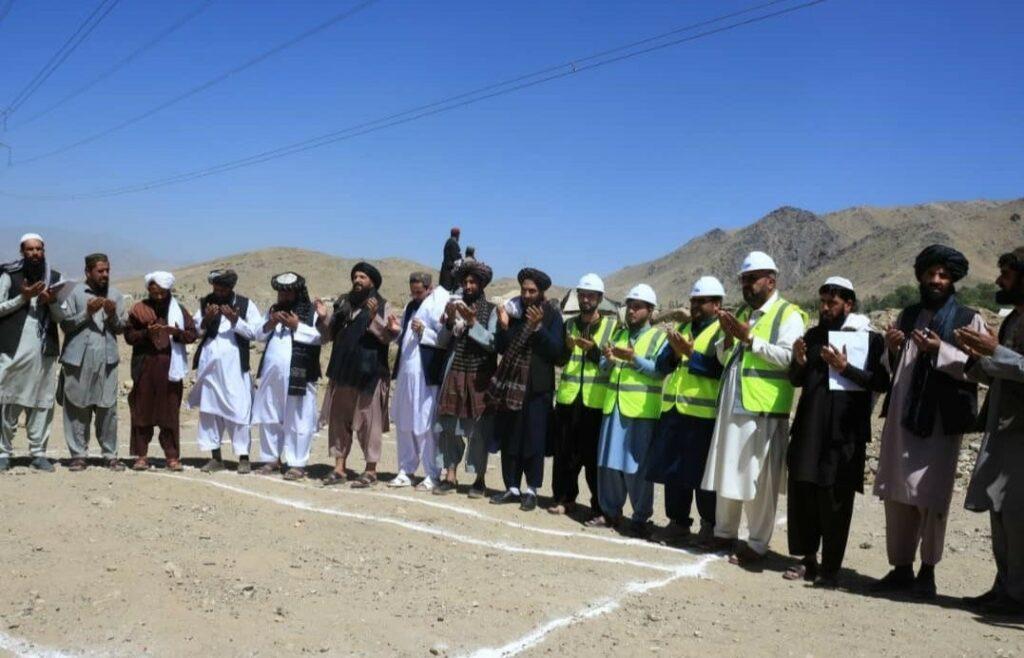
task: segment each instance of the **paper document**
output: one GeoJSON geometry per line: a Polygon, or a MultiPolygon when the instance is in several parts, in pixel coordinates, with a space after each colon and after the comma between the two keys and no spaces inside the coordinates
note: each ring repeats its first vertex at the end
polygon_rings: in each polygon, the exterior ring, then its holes
{"type": "Polygon", "coordinates": [[[48,288],[58,302],[63,303],[68,299],[75,286],[78,281],[62,279],[48,288]]]}
{"type": "MultiPolygon", "coordinates": [[[[848,364],[864,370],[866,364],[869,346],[869,333],[865,331],[829,331],[829,343],[842,353],[844,347],[845,347],[848,364]]],[[[830,366],[829,371],[829,389],[844,391],[862,391],[866,389],[839,374],[830,366]]]]}

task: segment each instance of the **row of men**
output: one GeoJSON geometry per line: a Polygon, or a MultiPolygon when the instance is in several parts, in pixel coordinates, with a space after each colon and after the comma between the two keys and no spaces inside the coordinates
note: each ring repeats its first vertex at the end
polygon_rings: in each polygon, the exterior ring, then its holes
{"type": "Polygon", "coordinates": [[[669,534],[687,535],[693,498],[700,518],[699,544],[711,550],[731,549],[730,561],[744,565],[764,558],[775,526],[777,498],[788,472],[789,549],[802,559],[785,576],[835,586],[849,533],[855,492],[861,491],[874,394],[887,393],[876,492],[885,503],[888,558],[893,568],[876,587],[934,597],[961,438],[977,419],[976,381],[990,384],[985,440],[968,495],[968,508],[991,511],[998,578],[991,592],[970,602],[993,609],[1018,609],[1024,598],[1024,527],[1020,512],[1020,424],[1024,249],[1001,258],[1000,301],[1016,306],[996,338],[977,314],[956,301],[955,282],[967,274],[967,259],[951,248],[936,245],[923,250],[914,265],[922,297],[880,336],[856,310],[856,293],[850,280],[832,276],[820,289],[819,323],[808,330],[805,313],[776,291],[778,268],[766,253],[751,252],[738,274],[744,302],[735,314],[724,309],[725,287],[712,277],[701,277],[690,293],[691,321],[668,329],[651,324],[658,301],[652,288],[640,283],[627,295],[624,324],[600,313],[604,283],[587,274],[575,289],[581,313],[564,324],[559,307],[544,298],[551,281],[541,270],[520,271],[520,296],[501,305],[487,300],[490,267],[468,258],[455,273],[455,290],[432,288],[429,274],[410,276],[411,300],[399,318],[380,295],[381,273],[365,262],[351,270],[352,289],[330,311],[321,300],[311,301],[301,276],[288,272],[272,279],[279,301],[264,315],[233,289],[238,278],[230,271],[210,273],[212,291],[192,318],[173,299],[170,273],[147,275],[148,297],[123,315],[109,286],[109,262],[97,254],[86,259],[86,281],[61,305],[50,298],[41,237],[22,240],[23,260],[0,277],[0,335],[15,354],[0,355],[5,459],[18,416],[25,410],[33,454],[42,458],[48,426],[45,397],[27,401],[23,391],[46,392],[47,358],[55,356],[56,321],[66,329],[60,387],[73,470],[83,468],[90,414],[94,414],[105,456],[116,469],[116,336],[121,330],[133,348],[131,406],[133,467],[143,469],[154,427],[159,427],[169,468],[178,468],[178,427],[186,344],[202,338],[194,361],[198,377],[187,402],[200,410],[199,445],[214,454],[204,471],[223,469],[219,447],[224,433],[231,438],[243,472],[248,471],[249,424],[259,425],[265,474],[286,467],[289,480],[303,477],[318,419],[316,400],[320,345],[333,341],[324,408],[319,411],[336,464],[325,485],[348,482],[346,459],[358,439],[367,465],[351,486],[373,486],[390,404],[398,435],[400,472],[390,485],[408,486],[421,463],[427,476],[416,487],[442,495],[456,490],[461,463],[474,479],[467,495],[483,498],[488,454],[500,450],[504,488],[490,502],[535,508],[546,454],[554,454],[553,513],[573,512],[582,470],[591,491],[591,525],[615,527],[642,536],[649,534],[654,482],[664,483],[669,534]],[[868,354],[856,364],[833,344],[832,331],[865,332],[868,354]],[[249,342],[267,342],[254,397],[248,364],[249,342]],[[43,354],[33,372],[24,366],[27,351],[43,354]],[[750,532],[746,543],[736,542],[743,512],[750,532]],[[393,372],[389,366],[388,344],[400,344],[393,372]],[[790,417],[797,387],[803,388],[791,426],[790,417]],[[848,386],[830,385],[838,374],[848,386]],[[921,569],[912,570],[920,549],[921,569]]]}

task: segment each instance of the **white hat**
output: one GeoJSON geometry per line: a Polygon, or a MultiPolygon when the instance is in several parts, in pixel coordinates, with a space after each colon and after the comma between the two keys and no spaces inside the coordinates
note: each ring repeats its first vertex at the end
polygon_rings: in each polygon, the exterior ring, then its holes
{"type": "Polygon", "coordinates": [[[43,244],[45,244],[45,242],[39,234],[35,233],[26,233],[20,237],[19,245],[25,244],[24,243],[29,240],[34,240],[38,241],[43,244]]]}
{"type": "Polygon", "coordinates": [[[848,279],[843,277],[834,276],[827,278],[823,286],[834,286],[846,289],[852,292],[855,292],[852,282],[848,279]]]}
{"type": "Polygon", "coordinates": [[[626,301],[633,300],[641,301],[649,304],[653,306],[657,306],[657,299],[655,291],[647,284],[642,283],[633,287],[626,296],[626,301]]]}
{"type": "Polygon", "coordinates": [[[765,253],[760,251],[754,251],[749,253],[743,262],[740,273],[741,275],[749,272],[758,271],[769,271],[778,272],[778,269],[773,259],[765,253]]]}
{"type": "Polygon", "coordinates": [[[602,279],[596,274],[590,273],[582,276],[576,287],[577,290],[593,291],[604,294],[605,288],[602,279]]]}
{"type": "Polygon", "coordinates": [[[725,291],[721,282],[716,278],[712,276],[702,276],[694,284],[690,293],[690,298],[699,297],[725,297],[725,291]]]}
{"type": "Polygon", "coordinates": [[[156,283],[161,288],[168,290],[172,288],[175,282],[175,278],[172,273],[164,271],[156,271],[150,273],[145,276],[145,282],[147,286],[151,283],[156,283]]]}

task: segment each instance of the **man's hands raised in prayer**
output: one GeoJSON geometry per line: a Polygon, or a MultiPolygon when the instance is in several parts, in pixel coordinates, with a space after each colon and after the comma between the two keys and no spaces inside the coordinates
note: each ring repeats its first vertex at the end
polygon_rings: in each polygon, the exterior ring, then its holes
{"type": "Polygon", "coordinates": [[[749,323],[741,322],[731,313],[727,311],[721,310],[718,313],[718,318],[722,329],[728,339],[736,340],[742,343],[747,343],[750,338],[750,327],[749,323]]]}
{"type": "Polygon", "coordinates": [[[22,281],[20,294],[25,301],[29,301],[33,298],[42,294],[46,291],[46,284],[41,281],[29,285],[27,281],[22,281]]]}
{"type": "Polygon", "coordinates": [[[925,329],[924,331],[915,329],[911,336],[912,339],[919,350],[926,353],[934,353],[938,352],[942,341],[938,334],[929,329],[925,329]]]}
{"type": "Polygon", "coordinates": [[[841,374],[845,371],[848,365],[848,358],[845,344],[841,351],[830,345],[826,345],[821,350],[821,358],[833,369],[838,373],[841,374]]]}
{"type": "Polygon", "coordinates": [[[905,334],[894,325],[890,325],[885,332],[885,339],[888,350],[894,354],[898,352],[906,338],[905,334]]]}
{"type": "Polygon", "coordinates": [[[525,313],[527,322],[530,328],[533,329],[537,328],[543,320],[544,314],[543,308],[539,305],[532,305],[527,308],[525,313]]]}
{"type": "Polygon", "coordinates": [[[978,331],[968,327],[964,327],[959,329],[955,330],[955,336],[959,347],[970,356],[975,358],[979,358],[993,355],[999,344],[997,336],[992,332],[988,330],[984,331],[978,331]]]}
{"type": "Polygon", "coordinates": [[[667,331],[667,339],[677,357],[689,357],[693,352],[694,342],[689,340],[674,328],[667,331]]]}

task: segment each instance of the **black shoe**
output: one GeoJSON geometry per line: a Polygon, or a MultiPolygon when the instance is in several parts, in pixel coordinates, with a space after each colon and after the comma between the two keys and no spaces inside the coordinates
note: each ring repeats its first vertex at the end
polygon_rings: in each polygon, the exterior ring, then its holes
{"type": "Polygon", "coordinates": [[[878,593],[907,591],[913,588],[915,582],[912,569],[906,567],[904,568],[896,568],[892,570],[884,577],[871,585],[870,590],[878,593]]]}
{"type": "Polygon", "coordinates": [[[489,499],[491,504],[499,505],[515,503],[520,501],[520,496],[510,491],[506,491],[502,493],[496,494],[489,499]]]}
{"type": "Polygon", "coordinates": [[[650,538],[653,532],[653,527],[651,523],[632,520],[625,524],[622,530],[623,534],[629,537],[646,540],[650,538]]]}
{"type": "Polygon", "coordinates": [[[819,574],[813,581],[812,586],[817,588],[834,589],[838,588],[839,584],[837,574],[819,574]]]}
{"type": "Polygon", "coordinates": [[[911,589],[911,593],[914,598],[922,600],[933,600],[937,598],[937,590],[935,581],[934,570],[929,569],[928,571],[922,570],[914,581],[911,589]]]}
{"type": "Polygon", "coordinates": [[[443,478],[432,491],[432,495],[446,495],[455,492],[457,488],[457,483],[443,478]]]}
{"type": "Polygon", "coordinates": [[[520,508],[523,511],[533,511],[537,506],[537,495],[530,493],[525,493],[522,497],[520,508]]]}
{"type": "Polygon", "coordinates": [[[481,485],[473,484],[467,493],[467,497],[471,499],[480,499],[486,497],[486,488],[481,485]]]}
{"type": "Polygon", "coordinates": [[[962,597],[962,601],[965,606],[974,609],[979,609],[986,605],[1000,599],[1000,593],[994,588],[980,595],[972,597],[962,597]]]}

